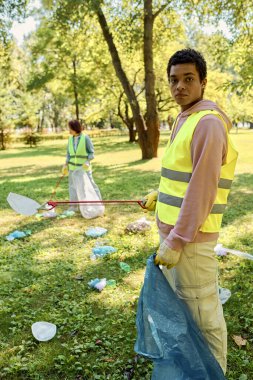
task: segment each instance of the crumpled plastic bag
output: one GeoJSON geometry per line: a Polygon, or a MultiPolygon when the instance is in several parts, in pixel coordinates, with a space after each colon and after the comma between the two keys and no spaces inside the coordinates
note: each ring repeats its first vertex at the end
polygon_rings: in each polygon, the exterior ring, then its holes
{"type": "Polygon", "coordinates": [[[107,278],[103,278],[101,279],[97,278],[88,282],[88,286],[93,289],[98,290],[100,292],[107,286],[112,287],[112,288],[116,287],[116,281],[112,279],[108,280],[105,279],[107,278]]]}
{"type": "Polygon", "coordinates": [[[23,238],[27,236],[30,236],[32,232],[30,231],[32,230],[27,230],[23,231],[15,230],[15,231],[6,236],[6,240],[11,241],[15,240],[13,239],[18,239],[23,238]]]}
{"type": "Polygon", "coordinates": [[[95,279],[94,279],[88,282],[89,287],[97,290],[101,292],[104,288],[106,285],[106,278],[102,278],[102,279],[97,278],[95,279]]]}
{"type": "Polygon", "coordinates": [[[231,291],[229,289],[225,288],[219,287],[219,297],[222,304],[225,304],[231,296],[231,291]]]}
{"type": "Polygon", "coordinates": [[[56,218],[57,216],[57,214],[54,209],[53,210],[45,211],[46,212],[36,214],[35,217],[39,219],[40,218],[56,218]]]}
{"type": "Polygon", "coordinates": [[[120,262],[119,264],[121,269],[127,273],[129,273],[131,271],[131,267],[126,263],[124,262],[120,262]]]}
{"type": "Polygon", "coordinates": [[[225,380],[223,372],[219,364],[211,352],[204,337],[195,323],[186,305],[180,300],[172,289],[159,267],[154,264],[154,255],[147,260],[147,265],[144,282],[141,292],[138,304],[136,323],[137,329],[137,339],[135,345],[135,351],[139,354],[151,359],[154,363],[154,367],[152,375],[152,380],[225,380]]]}
{"type": "MultiPolygon", "coordinates": [[[[90,180],[88,175],[82,170],[74,170],[72,176],[75,187],[77,195],[79,201],[99,201],[100,199],[97,194],[90,180]]],[[[84,218],[89,219],[95,218],[103,215],[105,209],[104,205],[99,203],[95,204],[90,204],[80,204],[79,207],[81,213],[84,218]]]]}
{"type": "Polygon", "coordinates": [[[117,251],[117,249],[111,246],[98,246],[93,248],[92,247],[92,252],[95,257],[98,258],[105,256],[105,255],[113,253],[117,251]]]}
{"type": "Polygon", "coordinates": [[[107,233],[108,230],[102,227],[92,227],[88,228],[85,232],[85,235],[89,237],[95,238],[100,237],[107,233]]]}
{"type": "Polygon", "coordinates": [[[151,228],[151,222],[145,219],[147,218],[143,217],[131,223],[130,223],[126,226],[125,231],[127,233],[145,233],[145,232],[150,230],[151,228]]]}

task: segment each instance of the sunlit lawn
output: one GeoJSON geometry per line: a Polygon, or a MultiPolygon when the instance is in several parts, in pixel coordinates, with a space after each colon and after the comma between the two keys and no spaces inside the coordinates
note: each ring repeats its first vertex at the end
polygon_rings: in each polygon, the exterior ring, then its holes
{"type": "MultiPolygon", "coordinates": [[[[159,243],[153,214],[145,214],[138,205],[107,206],[105,216],[99,219],[85,220],[79,214],[67,219],[38,219],[34,217],[23,217],[14,213],[5,201],[10,191],[25,195],[43,203],[49,199],[60,175],[60,169],[65,160],[65,140],[42,142],[39,147],[31,149],[21,145],[0,153],[0,203],[1,248],[0,260],[0,379],[115,379],[129,379],[134,366],[133,380],[150,379],[151,365],[139,358],[136,363],[134,350],[136,304],[141,286],[147,257],[154,252],[159,243]],[[57,324],[57,336],[47,343],[38,343],[31,334],[31,323],[43,320],[57,324]],[[152,223],[152,231],[144,235],[127,235],[124,230],[127,224],[144,216],[152,223]],[[117,247],[117,252],[100,260],[92,261],[90,257],[92,248],[98,242],[117,247]],[[97,277],[117,280],[116,288],[107,287],[100,293],[90,290],[86,282],[97,277]],[[89,226],[100,226],[108,229],[107,235],[97,240],[85,238],[84,233],[89,226]],[[15,230],[32,230],[32,235],[22,240],[7,241],[5,236],[15,230]],[[131,273],[123,272],[118,265],[122,260],[131,266],[131,273]],[[83,277],[82,281],[75,279],[79,274],[83,277]]],[[[150,190],[158,186],[161,157],[166,143],[167,135],[162,135],[159,152],[159,158],[148,161],[140,161],[140,150],[137,145],[126,142],[126,137],[117,137],[94,139],[96,155],[93,166],[95,179],[101,190],[104,199],[139,199],[150,190]]],[[[233,295],[224,307],[229,335],[228,380],[253,380],[253,354],[252,261],[227,256],[219,259],[221,285],[230,289],[233,295]],[[246,346],[238,347],[232,339],[233,335],[240,335],[247,340],[246,346]]],[[[219,241],[225,246],[253,253],[253,172],[252,159],[253,131],[240,131],[237,135],[234,131],[231,135],[240,152],[234,184],[219,241]]],[[[67,183],[65,179],[57,190],[57,199],[68,199],[67,183]]],[[[64,210],[57,207],[58,214],[64,210]]]]}

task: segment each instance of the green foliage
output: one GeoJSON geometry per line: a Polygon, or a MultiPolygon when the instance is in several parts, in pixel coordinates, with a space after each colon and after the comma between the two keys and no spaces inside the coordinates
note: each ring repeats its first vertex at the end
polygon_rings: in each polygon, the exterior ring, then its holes
{"type": "MultiPolygon", "coordinates": [[[[36,90],[45,89],[52,94],[54,99],[64,96],[70,100],[64,105],[73,105],[71,111],[77,118],[77,107],[81,108],[85,107],[89,100],[94,94],[95,88],[93,72],[94,70],[90,63],[91,62],[90,53],[92,40],[90,38],[89,28],[92,26],[89,24],[70,22],[69,25],[62,25],[52,17],[44,17],[41,21],[40,26],[28,43],[28,47],[32,54],[32,64],[28,86],[28,90],[36,90]],[[59,82],[61,83],[59,95],[59,82]]],[[[82,119],[83,109],[81,109],[81,117],[82,119]]]]}
{"type": "Polygon", "coordinates": [[[26,7],[29,0],[1,0],[0,3],[0,41],[4,43],[7,43],[11,41],[11,36],[9,32],[9,31],[14,20],[22,20],[25,15],[26,7]]]}
{"type": "MultiPolygon", "coordinates": [[[[251,49],[253,37],[253,31],[252,27],[253,15],[251,10],[251,0],[242,1],[218,0],[213,1],[207,0],[196,0],[193,2],[186,3],[186,12],[190,20],[190,27],[193,19],[197,23],[200,30],[208,25],[220,31],[213,34],[213,45],[208,47],[208,43],[206,46],[208,53],[212,56],[216,56],[215,61],[219,60],[224,71],[224,64],[226,70],[233,74],[233,80],[227,83],[227,88],[236,93],[244,97],[251,93],[253,82],[252,74],[253,70],[253,66],[251,53],[251,49]],[[222,29],[226,29],[222,34],[222,29]],[[224,37],[227,33],[228,37],[224,37]]],[[[190,34],[194,35],[193,29],[190,34]]],[[[180,5],[184,8],[184,3],[180,5]]],[[[189,31],[192,28],[188,27],[189,31]]]]}
{"type": "Polygon", "coordinates": [[[47,83],[53,79],[54,79],[54,75],[55,76],[53,72],[46,71],[45,73],[39,73],[38,75],[31,78],[27,85],[27,89],[28,91],[41,89],[47,83]]]}
{"type": "MultiPolygon", "coordinates": [[[[21,48],[17,47],[7,34],[12,19],[20,19],[30,10],[26,0],[5,0],[0,3],[0,14],[4,15],[0,22],[2,27],[3,37],[0,44],[0,76],[2,87],[0,94],[0,125],[5,131],[28,126],[41,132],[45,127],[58,131],[65,128],[67,120],[76,116],[78,105],[80,118],[88,125],[94,125],[104,120],[104,125],[108,127],[111,118],[115,119],[115,124],[132,120],[131,104],[122,93],[122,87],[114,70],[109,52],[96,18],[96,11],[100,5],[104,12],[125,72],[131,86],[134,90],[141,112],[145,116],[147,111],[143,54],[143,1],[135,0],[121,0],[114,2],[95,0],[83,1],[53,0],[43,0],[41,9],[36,11],[38,27],[27,39],[21,48]]],[[[251,4],[248,0],[242,3],[238,1],[209,1],[203,0],[168,2],[164,0],[153,0],[153,6],[154,22],[153,46],[154,69],[156,81],[155,94],[160,120],[166,120],[168,115],[175,117],[178,111],[170,95],[167,82],[166,68],[169,57],[177,50],[189,46],[199,49],[207,59],[209,72],[206,96],[218,102],[228,113],[233,121],[252,120],[252,58],[251,54],[252,38],[252,12],[248,11],[251,4]],[[215,33],[208,33],[205,28],[206,22],[218,28],[215,33]],[[230,34],[222,33],[220,21],[225,25],[230,34]]]]}
{"type": "Polygon", "coordinates": [[[0,127],[0,150],[4,150],[10,146],[12,141],[11,132],[8,130],[4,129],[0,127]]]}
{"type": "Polygon", "coordinates": [[[248,33],[240,35],[234,42],[229,57],[234,70],[236,74],[231,86],[232,90],[238,94],[242,98],[248,96],[252,97],[253,79],[253,61],[251,53],[250,54],[253,38],[253,31],[251,31],[251,34],[248,33]]]}
{"type": "Polygon", "coordinates": [[[32,147],[36,147],[41,140],[41,137],[36,133],[32,132],[28,132],[24,134],[23,139],[24,143],[32,148],[32,147]]]}

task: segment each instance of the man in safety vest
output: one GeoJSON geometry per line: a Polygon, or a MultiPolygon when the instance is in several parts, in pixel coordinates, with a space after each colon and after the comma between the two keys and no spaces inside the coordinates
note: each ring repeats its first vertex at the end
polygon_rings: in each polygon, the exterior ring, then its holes
{"type": "Polygon", "coordinates": [[[156,256],[156,264],[163,266],[163,272],[179,297],[187,303],[197,324],[206,338],[211,350],[225,373],[226,369],[227,339],[227,332],[221,303],[218,296],[217,265],[214,249],[216,245],[222,220],[233,178],[237,157],[237,152],[231,142],[228,132],[232,125],[229,119],[224,113],[214,102],[202,99],[207,82],[207,75],[206,62],[200,53],[192,49],[184,49],[177,52],[170,58],[167,69],[169,83],[172,96],[181,109],[172,127],[171,139],[167,146],[163,157],[159,189],[147,195],[145,207],[149,210],[156,210],[157,223],[161,239],[161,243],[156,256]]]}

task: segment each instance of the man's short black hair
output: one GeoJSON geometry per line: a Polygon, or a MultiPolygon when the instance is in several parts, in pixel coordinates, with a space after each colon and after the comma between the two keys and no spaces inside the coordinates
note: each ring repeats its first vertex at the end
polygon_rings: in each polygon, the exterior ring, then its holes
{"type": "Polygon", "coordinates": [[[181,64],[188,63],[194,63],[199,74],[200,80],[201,82],[205,79],[207,75],[207,71],[206,62],[204,58],[201,53],[193,49],[188,48],[178,51],[170,57],[167,68],[167,74],[169,79],[170,75],[171,66],[181,64]]]}

